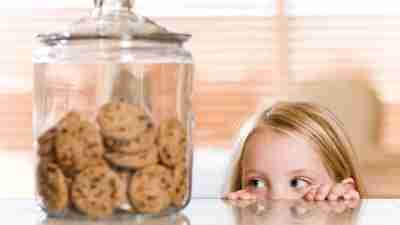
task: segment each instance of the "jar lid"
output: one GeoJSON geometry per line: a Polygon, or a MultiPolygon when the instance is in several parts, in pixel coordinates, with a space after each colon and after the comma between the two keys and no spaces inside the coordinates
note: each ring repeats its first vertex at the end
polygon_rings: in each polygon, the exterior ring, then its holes
{"type": "Polygon", "coordinates": [[[50,45],[55,45],[60,42],[72,40],[109,39],[134,40],[140,39],[157,41],[162,42],[173,42],[184,43],[192,36],[189,34],[172,32],[154,22],[146,17],[138,15],[133,11],[133,6],[134,0],[94,0],[95,7],[89,16],[85,17],[70,25],[66,31],[47,33],[37,35],[37,38],[43,43],[50,45]]]}

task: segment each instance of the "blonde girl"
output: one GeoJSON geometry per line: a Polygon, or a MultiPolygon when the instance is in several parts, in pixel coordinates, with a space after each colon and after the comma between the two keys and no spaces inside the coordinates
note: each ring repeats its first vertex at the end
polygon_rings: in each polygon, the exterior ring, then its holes
{"type": "Polygon", "coordinates": [[[278,102],[254,116],[242,127],[236,146],[236,151],[232,163],[224,196],[229,199],[305,199],[310,201],[317,200],[357,200],[365,196],[365,192],[358,168],[356,159],[351,142],[348,138],[340,121],[327,109],[312,103],[304,102],[278,102]]]}

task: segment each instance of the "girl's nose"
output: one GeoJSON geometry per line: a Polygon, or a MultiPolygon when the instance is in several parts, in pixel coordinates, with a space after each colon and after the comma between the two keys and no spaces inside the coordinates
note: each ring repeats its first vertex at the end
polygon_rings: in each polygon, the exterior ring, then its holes
{"type": "Polygon", "coordinates": [[[297,199],[302,197],[297,195],[299,194],[297,193],[296,193],[287,189],[288,188],[280,187],[275,187],[277,188],[273,188],[267,195],[267,199],[275,200],[284,199],[297,199]]]}
{"type": "Polygon", "coordinates": [[[273,200],[286,199],[290,198],[289,197],[289,195],[288,194],[283,192],[284,191],[274,191],[270,194],[269,199],[273,200]]]}

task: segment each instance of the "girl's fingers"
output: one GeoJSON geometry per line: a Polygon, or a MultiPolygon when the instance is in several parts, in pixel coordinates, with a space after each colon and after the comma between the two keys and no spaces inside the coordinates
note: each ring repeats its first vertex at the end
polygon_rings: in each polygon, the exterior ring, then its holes
{"type": "Polygon", "coordinates": [[[236,192],[234,192],[234,199],[242,199],[242,196],[247,194],[247,190],[240,190],[236,192]]]}
{"type": "Polygon", "coordinates": [[[250,193],[246,190],[240,190],[238,191],[229,193],[224,197],[230,200],[239,200],[237,199],[250,200],[255,199],[255,196],[250,193]]]}
{"type": "Polygon", "coordinates": [[[313,185],[306,187],[307,188],[303,188],[300,192],[300,194],[304,199],[305,197],[305,196],[309,194],[311,191],[317,187],[317,185],[313,185]]]}
{"type": "Polygon", "coordinates": [[[311,186],[308,190],[308,192],[304,195],[303,196],[304,199],[310,201],[314,201],[315,199],[316,194],[319,187],[320,186],[311,186]]]}
{"type": "Polygon", "coordinates": [[[344,194],[343,198],[346,200],[359,200],[360,198],[359,192],[355,191],[357,190],[352,189],[348,191],[344,194]]]}
{"type": "Polygon", "coordinates": [[[345,184],[349,184],[353,186],[354,188],[355,183],[354,179],[350,177],[348,178],[347,178],[341,181],[343,182],[340,183],[345,184]]]}
{"type": "Polygon", "coordinates": [[[336,201],[341,197],[343,197],[345,193],[349,190],[349,187],[344,184],[340,183],[339,183],[335,185],[334,186],[331,190],[328,196],[328,200],[332,201],[336,201]]]}
{"type": "Polygon", "coordinates": [[[337,201],[339,196],[343,193],[344,193],[343,186],[340,184],[336,184],[332,189],[328,196],[328,200],[331,201],[337,201]]]}
{"type": "Polygon", "coordinates": [[[248,192],[246,192],[242,193],[239,197],[241,199],[246,200],[250,200],[255,199],[255,196],[252,194],[248,192]]]}
{"type": "Polygon", "coordinates": [[[245,190],[239,190],[239,191],[227,193],[224,197],[225,198],[231,200],[236,200],[240,194],[241,193],[245,190]]]}
{"type": "Polygon", "coordinates": [[[315,199],[318,201],[322,201],[326,199],[329,193],[331,188],[330,189],[330,185],[325,185],[327,184],[323,185],[322,185],[317,191],[315,199]]]}
{"type": "Polygon", "coordinates": [[[330,193],[329,192],[328,200],[333,201],[335,201],[341,199],[349,199],[353,197],[354,194],[356,198],[357,193],[356,195],[355,193],[349,194],[348,192],[355,189],[354,183],[352,183],[352,179],[350,178],[349,178],[350,180],[347,179],[338,184],[335,185],[332,189],[330,193]],[[348,180],[347,182],[345,181],[348,180]]]}

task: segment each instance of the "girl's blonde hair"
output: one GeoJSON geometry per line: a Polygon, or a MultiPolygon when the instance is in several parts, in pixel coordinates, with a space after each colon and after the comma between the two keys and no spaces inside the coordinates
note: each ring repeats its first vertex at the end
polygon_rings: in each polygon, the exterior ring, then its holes
{"type": "Polygon", "coordinates": [[[359,166],[351,142],[346,134],[342,123],[329,110],[318,105],[306,102],[277,102],[269,108],[254,115],[244,124],[240,130],[238,139],[235,146],[235,152],[229,172],[228,179],[224,192],[233,192],[241,189],[241,163],[244,150],[248,139],[257,127],[268,126],[279,132],[292,136],[294,135],[305,139],[313,146],[314,146],[329,174],[334,181],[339,182],[346,178],[351,177],[355,180],[356,187],[362,198],[366,194],[361,177],[359,173],[359,166]]]}

